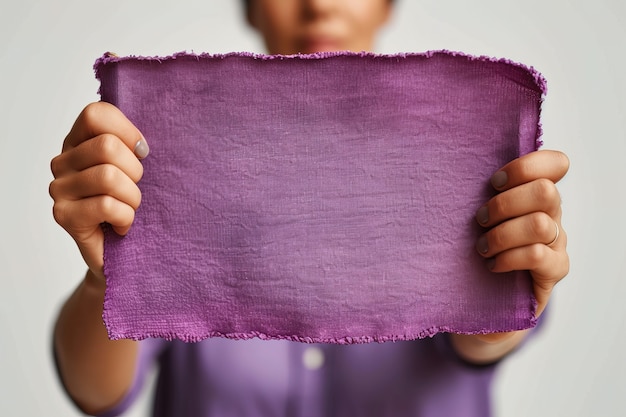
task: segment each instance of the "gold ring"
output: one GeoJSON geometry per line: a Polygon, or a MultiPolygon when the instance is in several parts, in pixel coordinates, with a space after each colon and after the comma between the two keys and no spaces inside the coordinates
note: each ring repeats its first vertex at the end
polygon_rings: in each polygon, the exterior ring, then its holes
{"type": "Polygon", "coordinates": [[[557,241],[559,237],[560,233],[560,230],[558,225],[556,221],[554,222],[556,230],[556,231],[554,239],[549,243],[546,245],[549,247],[553,246],[557,241]]]}

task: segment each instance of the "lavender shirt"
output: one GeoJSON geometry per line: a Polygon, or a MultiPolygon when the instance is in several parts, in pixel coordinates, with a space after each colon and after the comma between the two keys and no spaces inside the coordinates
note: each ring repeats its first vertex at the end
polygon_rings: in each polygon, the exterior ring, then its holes
{"type": "Polygon", "coordinates": [[[490,388],[496,366],[473,366],[462,362],[451,349],[447,334],[440,334],[432,338],[410,342],[352,345],[322,345],[280,341],[209,339],[198,343],[170,342],[159,339],[147,339],[141,342],[138,370],[132,389],[117,407],[101,416],[116,416],[128,408],[137,397],[150,366],[156,361],[160,367],[152,414],[156,417],[261,416],[423,416],[431,417],[472,416],[486,417],[490,415],[490,388]]]}

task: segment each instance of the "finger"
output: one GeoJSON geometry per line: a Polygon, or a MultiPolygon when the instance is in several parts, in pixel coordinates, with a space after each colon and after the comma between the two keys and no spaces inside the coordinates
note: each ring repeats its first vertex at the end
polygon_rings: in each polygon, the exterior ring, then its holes
{"type": "Polygon", "coordinates": [[[542,244],[534,244],[505,251],[488,260],[488,266],[491,271],[496,272],[508,272],[516,270],[529,270],[533,278],[533,290],[538,303],[537,315],[541,313],[547,304],[552,290],[556,284],[568,274],[569,270],[569,258],[566,250],[555,250],[542,244]]]}
{"type": "Polygon", "coordinates": [[[535,212],[544,212],[554,218],[560,218],[561,206],[561,198],[556,186],[551,180],[542,178],[518,186],[498,194],[491,199],[482,207],[476,212],[476,219],[483,227],[491,227],[509,219],[521,216],[535,212]]]}
{"type": "Polygon", "coordinates": [[[514,160],[504,166],[491,177],[491,183],[493,187],[500,191],[507,190],[520,185],[542,178],[548,179],[556,184],[561,178],[563,178],[569,169],[569,158],[563,153],[558,151],[548,150],[543,150],[532,152],[514,160]]]}
{"type": "Polygon", "coordinates": [[[63,151],[70,149],[91,138],[107,133],[112,134],[120,138],[127,147],[134,152],[139,159],[146,157],[149,151],[148,145],[140,131],[133,125],[119,109],[111,104],[104,102],[92,103],[85,107],[75,122],[65,140],[63,146],[63,151]]]}
{"type": "Polygon", "coordinates": [[[135,211],[129,206],[116,200],[109,196],[98,196],[77,201],[63,201],[54,205],[53,210],[54,218],[75,240],[84,259],[90,270],[94,271],[98,276],[102,276],[104,239],[101,223],[107,222],[113,225],[113,230],[120,235],[125,235],[132,225],[135,211]]]}
{"type": "Polygon", "coordinates": [[[135,182],[122,171],[114,165],[106,164],[88,168],[82,171],[67,175],[53,181],[50,185],[50,194],[55,201],[67,200],[74,201],[90,197],[107,195],[117,200],[130,206],[136,210],[141,202],[141,193],[135,182]]]}
{"type": "Polygon", "coordinates": [[[476,244],[477,251],[483,256],[489,258],[508,250],[537,243],[542,243],[549,246],[555,246],[560,236],[560,229],[556,221],[552,219],[549,215],[543,212],[535,212],[530,214],[512,219],[498,225],[479,237],[476,244]]]}
{"type": "Polygon", "coordinates": [[[55,157],[51,162],[51,169],[54,176],[56,178],[75,172],[84,170],[90,167],[107,164],[113,165],[117,167],[135,182],[139,181],[143,174],[143,167],[134,154],[125,144],[120,138],[111,134],[102,134],[92,139],[85,141],[55,157]]]}
{"type": "Polygon", "coordinates": [[[101,195],[75,201],[67,200],[63,200],[55,203],[53,207],[53,214],[55,219],[76,241],[79,246],[83,246],[95,238],[99,237],[100,224],[105,222],[111,224],[114,229],[118,234],[123,235],[127,233],[131,226],[135,215],[135,210],[130,206],[108,195],[101,195]]]}

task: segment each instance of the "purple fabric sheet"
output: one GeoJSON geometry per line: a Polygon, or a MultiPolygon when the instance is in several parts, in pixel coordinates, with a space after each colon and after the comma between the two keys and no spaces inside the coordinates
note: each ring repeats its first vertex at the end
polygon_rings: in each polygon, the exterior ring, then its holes
{"type": "Polygon", "coordinates": [[[488,179],[498,168],[515,157],[536,150],[540,143],[540,109],[546,82],[534,69],[508,61],[440,51],[421,54],[388,55],[339,53],[293,56],[180,54],[156,58],[104,56],[95,63],[103,100],[116,104],[144,134],[152,147],[140,185],[144,197],[130,233],[122,239],[107,228],[105,240],[105,274],[108,281],[103,316],[111,339],[158,337],[196,341],[209,337],[286,339],[307,342],[355,343],[423,338],[445,330],[467,334],[528,328],[535,324],[535,304],[528,272],[491,274],[473,247],[481,230],[474,220],[475,211],[493,195],[488,179]]]}

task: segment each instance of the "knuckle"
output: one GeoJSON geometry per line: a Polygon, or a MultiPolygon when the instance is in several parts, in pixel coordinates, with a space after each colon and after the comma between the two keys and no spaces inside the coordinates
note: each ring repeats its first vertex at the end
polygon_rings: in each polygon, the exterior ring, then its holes
{"type": "Polygon", "coordinates": [[[57,178],[58,175],[60,171],[60,164],[59,159],[60,155],[58,155],[51,160],[50,165],[50,169],[54,177],[57,178]]]}
{"type": "Polygon", "coordinates": [[[113,193],[118,185],[119,179],[118,180],[117,170],[114,166],[106,164],[99,165],[88,170],[81,179],[82,188],[85,190],[84,193],[94,196],[99,195],[107,195],[113,193]]]}
{"type": "Polygon", "coordinates": [[[534,175],[535,169],[535,165],[531,159],[521,159],[516,167],[517,173],[521,178],[525,179],[532,178],[534,175]]]}
{"type": "Polygon", "coordinates": [[[541,244],[536,244],[529,246],[527,254],[527,260],[533,267],[532,269],[537,266],[542,264],[546,256],[546,249],[545,245],[541,244]]]}
{"type": "Polygon", "coordinates": [[[66,226],[67,215],[67,211],[65,205],[60,203],[55,203],[52,208],[53,216],[54,220],[60,225],[65,228],[66,226]]]}
{"type": "Polygon", "coordinates": [[[554,266],[549,267],[548,275],[544,278],[544,282],[549,284],[550,288],[551,288],[563,279],[569,274],[569,270],[570,266],[568,254],[564,253],[553,260],[554,266]]]}
{"type": "Polygon", "coordinates": [[[111,191],[116,185],[119,181],[118,170],[115,166],[108,164],[104,164],[97,167],[94,174],[96,178],[94,179],[97,183],[101,184],[105,191],[111,191]]]}
{"type": "Polygon", "coordinates": [[[102,218],[113,223],[117,226],[127,226],[133,223],[135,210],[130,206],[118,200],[114,197],[109,195],[103,195],[98,200],[98,210],[101,214],[102,218]]]}
{"type": "Polygon", "coordinates": [[[106,106],[105,102],[93,102],[85,106],[80,116],[84,121],[88,123],[98,120],[101,116],[103,111],[106,106]]]}
{"type": "Polygon", "coordinates": [[[98,200],[98,210],[102,213],[104,218],[108,218],[111,214],[116,212],[117,203],[115,198],[111,196],[107,195],[102,195],[98,200]]]}
{"type": "Polygon", "coordinates": [[[507,243],[505,238],[505,234],[503,232],[501,227],[496,227],[489,231],[488,234],[489,248],[492,249],[505,248],[507,243]]]}
{"type": "Polygon", "coordinates": [[[48,191],[50,196],[53,200],[56,200],[56,196],[58,195],[58,180],[54,179],[56,180],[51,181],[48,187],[48,191]]]}
{"type": "Polygon", "coordinates": [[[490,217],[498,218],[502,213],[506,213],[508,210],[509,204],[504,194],[500,194],[495,197],[490,201],[489,205],[489,209],[490,217]]]}
{"type": "Polygon", "coordinates": [[[535,193],[535,198],[543,204],[548,206],[550,208],[560,205],[560,195],[557,189],[555,184],[549,179],[542,178],[534,181],[535,193]]]}
{"type": "Polygon", "coordinates": [[[554,222],[550,216],[542,212],[534,213],[529,217],[529,224],[531,231],[533,235],[538,237],[545,241],[550,241],[554,237],[555,229],[554,222]]]}
{"type": "Polygon", "coordinates": [[[113,157],[119,153],[119,145],[120,140],[114,134],[106,133],[99,136],[96,140],[94,144],[97,152],[107,160],[111,160],[113,157]]]}

